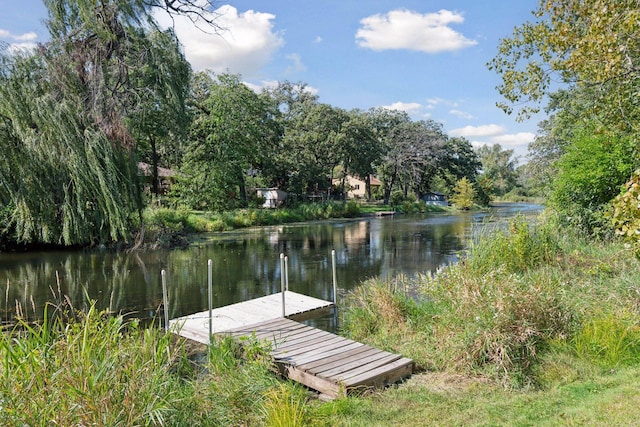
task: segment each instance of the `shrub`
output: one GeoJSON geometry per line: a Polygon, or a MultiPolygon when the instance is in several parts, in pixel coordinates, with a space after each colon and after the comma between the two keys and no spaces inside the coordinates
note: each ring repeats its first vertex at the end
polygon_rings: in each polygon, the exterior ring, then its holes
{"type": "Polygon", "coordinates": [[[401,204],[404,200],[404,196],[403,192],[399,191],[395,191],[391,194],[390,198],[390,201],[393,206],[397,206],[401,204]]]}
{"type": "Polygon", "coordinates": [[[628,242],[634,245],[636,249],[636,256],[640,257],[640,170],[636,170],[631,178],[625,185],[625,190],[612,201],[612,209],[608,214],[615,229],[615,233],[628,242]]]}
{"type": "Polygon", "coordinates": [[[346,202],[344,209],[344,216],[347,217],[355,217],[359,215],[360,213],[360,207],[358,203],[354,200],[350,200],[346,202]]]}

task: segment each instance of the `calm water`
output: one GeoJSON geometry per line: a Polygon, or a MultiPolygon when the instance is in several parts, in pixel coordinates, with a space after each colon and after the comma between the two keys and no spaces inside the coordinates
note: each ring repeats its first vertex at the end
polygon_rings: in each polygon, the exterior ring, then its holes
{"type": "Polygon", "coordinates": [[[471,214],[453,215],[437,214],[327,221],[317,223],[268,227],[209,235],[199,244],[183,250],[138,253],[86,252],[62,252],[0,253],[0,307],[1,320],[8,320],[15,314],[17,305],[29,318],[40,317],[46,301],[59,302],[60,295],[67,296],[76,308],[86,308],[87,295],[100,309],[105,308],[143,318],[153,318],[162,301],[161,270],[166,269],[168,278],[170,316],[175,317],[207,309],[207,259],[213,260],[214,307],[220,306],[280,291],[280,252],[288,256],[289,284],[291,290],[324,299],[331,299],[332,288],[331,265],[331,250],[335,250],[338,285],[341,291],[351,289],[365,279],[373,277],[389,278],[401,273],[409,275],[435,270],[440,266],[455,263],[474,232],[503,222],[516,214],[533,215],[540,211],[540,205],[510,204],[471,214]]]}

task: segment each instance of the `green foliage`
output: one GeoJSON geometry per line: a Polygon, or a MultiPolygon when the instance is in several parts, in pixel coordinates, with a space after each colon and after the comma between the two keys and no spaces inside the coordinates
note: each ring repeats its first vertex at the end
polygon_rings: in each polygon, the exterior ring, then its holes
{"type": "Polygon", "coordinates": [[[0,374],[3,380],[0,389],[0,397],[3,403],[0,419],[1,425],[41,425],[46,424],[69,425],[145,425],[168,422],[182,398],[180,379],[170,374],[171,366],[180,355],[180,349],[171,349],[170,335],[162,336],[158,330],[140,330],[135,323],[125,324],[121,317],[106,318],[91,307],[78,323],[64,324],[58,321],[37,326],[21,324],[11,333],[3,334],[0,340],[0,374]]]}
{"type": "Polygon", "coordinates": [[[347,201],[344,207],[344,216],[347,217],[355,217],[359,215],[360,213],[360,207],[358,203],[354,200],[350,200],[348,201],[347,201]]]}
{"type": "Polygon", "coordinates": [[[483,189],[490,195],[497,196],[501,196],[509,192],[515,187],[517,179],[516,167],[517,159],[513,157],[514,150],[503,150],[499,143],[492,146],[484,145],[477,149],[478,154],[482,167],[482,172],[481,177],[484,182],[483,189]]]}
{"type": "Polygon", "coordinates": [[[306,404],[307,399],[306,392],[301,386],[296,386],[288,384],[279,384],[278,386],[271,389],[267,392],[266,401],[264,405],[265,419],[265,426],[270,427],[306,427],[311,424],[310,407],[306,404]]]}
{"type": "Polygon", "coordinates": [[[636,246],[636,255],[640,254],[640,170],[636,170],[629,181],[625,185],[625,190],[615,197],[611,204],[612,208],[609,214],[610,219],[617,235],[621,236],[626,241],[636,246]]]}
{"type": "Polygon", "coordinates": [[[449,199],[458,209],[465,210],[470,210],[473,206],[476,195],[476,191],[471,182],[465,177],[459,180],[453,190],[455,194],[449,199]]]}
{"type": "Polygon", "coordinates": [[[510,273],[522,273],[530,269],[554,262],[561,249],[560,243],[550,224],[534,226],[528,224],[523,216],[517,216],[509,222],[508,230],[496,230],[488,237],[483,236],[470,244],[468,257],[463,262],[479,275],[483,275],[498,267],[503,268],[510,273]]]}
{"type": "Polygon", "coordinates": [[[604,216],[604,212],[609,202],[620,192],[620,188],[628,179],[638,162],[635,144],[632,139],[612,136],[608,134],[599,134],[584,129],[566,149],[565,153],[556,163],[557,171],[553,184],[553,191],[549,200],[553,207],[564,216],[566,221],[589,232],[611,229],[609,223],[604,216]]]}
{"type": "Polygon", "coordinates": [[[546,0],[539,0],[536,15],[537,21],[527,22],[516,28],[511,36],[501,40],[497,56],[489,63],[489,67],[501,75],[503,81],[498,89],[508,102],[499,104],[505,111],[512,112],[512,105],[518,105],[521,109],[519,116],[523,119],[538,110],[537,106],[527,102],[537,103],[544,99],[556,78],[565,83],[590,90],[593,95],[587,115],[602,117],[604,126],[610,129],[634,129],[637,134],[638,110],[634,95],[637,91],[638,72],[634,65],[638,55],[637,25],[639,14],[637,3],[632,0],[612,2],[597,0],[555,2],[546,0]]]}
{"type": "Polygon", "coordinates": [[[401,205],[404,200],[405,200],[403,191],[393,191],[395,192],[391,193],[390,202],[392,206],[397,206],[401,205]]]}
{"type": "Polygon", "coordinates": [[[634,315],[621,312],[602,315],[586,320],[571,341],[574,350],[578,356],[609,369],[618,368],[623,365],[636,364],[640,362],[640,328],[634,315]]]}
{"type": "Polygon", "coordinates": [[[150,208],[144,211],[144,220],[146,225],[151,228],[156,227],[160,228],[160,229],[174,232],[185,231],[189,226],[189,213],[186,209],[178,210],[167,208],[150,208]]]}
{"type": "Polygon", "coordinates": [[[12,205],[12,210],[3,227],[10,226],[11,232],[10,239],[16,242],[68,245],[88,244],[129,239],[132,216],[141,208],[141,198],[137,183],[137,167],[126,149],[114,143],[71,92],[61,99],[56,94],[57,89],[47,77],[51,71],[42,59],[17,57],[3,62],[0,74],[0,110],[3,118],[0,122],[0,149],[3,154],[0,164],[0,205],[12,205]],[[30,83],[22,85],[26,77],[30,83]]]}
{"type": "Polygon", "coordinates": [[[418,203],[407,200],[405,200],[400,207],[400,210],[404,213],[409,214],[414,213],[419,211],[418,208],[417,204],[418,203]]]}

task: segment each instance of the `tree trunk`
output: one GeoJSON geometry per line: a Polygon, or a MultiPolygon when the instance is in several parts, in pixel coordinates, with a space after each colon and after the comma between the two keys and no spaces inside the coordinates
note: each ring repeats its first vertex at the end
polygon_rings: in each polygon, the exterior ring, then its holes
{"type": "Polygon", "coordinates": [[[160,191],[160,185],[158,172],[158,168],[159,156],[157,152],[157,146],[155,138],[153,136],[149,136],[149,140],[151,149],[151,162],[152,176],[151,189],[152,193],[158,196],[160,191]]]}
{"type": "Polygon", "coordinates": [[[247,200],[246,185],[246,181],[243,173],[240,173],[238,178],[239,192],[240,199],[244,202],[248,201],[247,200]]]}

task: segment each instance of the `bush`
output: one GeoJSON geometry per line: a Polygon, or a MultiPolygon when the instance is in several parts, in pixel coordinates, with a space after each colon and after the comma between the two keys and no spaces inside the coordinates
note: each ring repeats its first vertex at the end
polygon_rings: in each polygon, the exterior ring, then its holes
{"type": "Polygon", "coordinates": [[[359,215],[360,213],[360,207],[358,203],[354,200],[350,200],[346,202],[344,209],[344,216],[347,217],[355,217],[359,215]]]}
{"type": "Polygon", "coordinates": [[[631,178],[625,185],[625,190],[612,201],[612,208],[608,215],[615,230],[616,235],[620,236],[626,241],[634,245],[636,249],[636,256],[640,257],[640,170],[636,170],[631,178]]]}
{"type": "Polygon", "coordinates": [[[394,206],[399,206],[404,200],[404,196],[403,192],[399,191],[394,191],[390,196],[390,201],[393,207],[394,206]]]}

